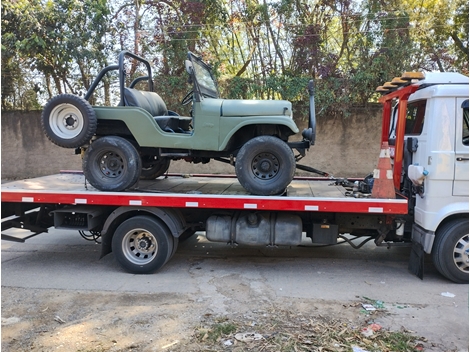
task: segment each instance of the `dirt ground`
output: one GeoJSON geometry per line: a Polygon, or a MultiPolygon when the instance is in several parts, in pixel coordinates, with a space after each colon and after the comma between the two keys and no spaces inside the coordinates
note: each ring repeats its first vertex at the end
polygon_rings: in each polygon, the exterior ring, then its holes
{"type": "MultiPolygon", "coordinates": [[[[251,333],[256,330],[265,333],[283,333],[287,331],[285,326],[267,329],[266,325],[274,321],[281,321],[296,328],[288,330],[296,334],[302,334],[302,324],[310,322],[322,322],[325,329],[338,326],[355,332],[361,342],[359,331],[373,321],[380,321],[386,312],[367,315],[360,304],[344,305],[334,301],[311,301],[303,299],[278,299],[274,302],[263,298],[256,299],[248,294],[248,287],[226,288],[234,296],[226,308],[227,312],[222,314],[206,300],[179,294],[118,294],[106,292],[74,292],[59,290],[35,290],[15,288],[3,288],[2,296],[2,351],[163,351],[201,351],[234,350],[236,342],[240,348],[249,348],[247,344],[232,338],[237,333],[251,333]],[[218,322],[232,324],[234,331],[213,342],[198,339],[198,332],[202,329],[208,330],[218,322]],[[238,326],[243,330],[237,331],[238,326]]],[[[427,341],[422,337],[417,337],[412,346],[418,347],[409,351],[416,351],[422,346],[435,347],[437,351],[445,351],[444,347],[427,341]]],[[[314,351],[316,347],[333,347],[337,351],[347,350],[333,344],[328,340],[324,340],[325,346],[308,346],[314,351]]],[[[262,342],[250,346],[250,350],[257,350],[262,346],[262,342]]]]}
{"type": "Polygon", "coordinates": [[[468,351],[468,285],[455,285],[442,278],[432,268],[423,282],[406,272],[406,249],[366,249],[362,255],[348,247],[343,249],[326,249],[312,254],[308,248],[275,251],[255,249],[232,249],[207,243],[201,236],[181,244],[175,256],[160,272],[152,275],[130,275],[120,269],[111,254],[98,261],[99,246],[68,239],[58,229],[56,234],[48,234],[42,239],[33,239],[31,244],[2,244],[2,351],[60,351],[93,352],[116,351],[236,351],[354,351],[390,351],[468,351]],[[361,332],[373,323],[382,329],[367,336],[361,332]],[[246,338],[259,336],[259,340],[250,341],[237,339],[240,333],[246,338]],[[403,342],[388,345],[391,334],[403,342]],[[369,313],[363,306],[367,302],[377,309],[369,313]],[[440,294],[448,291],[457,296],[453,298],[440,294]]]}

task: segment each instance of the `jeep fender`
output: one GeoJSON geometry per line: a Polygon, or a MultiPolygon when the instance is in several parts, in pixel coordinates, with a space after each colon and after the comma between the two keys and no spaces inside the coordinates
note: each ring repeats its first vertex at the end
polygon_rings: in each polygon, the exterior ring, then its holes
{"type": "Polygon", "coordinates": [[[260,125],[269,125],[284,126],[294,134],[298,133],[299,131],[294,121],[290,118],[279,116],[259,116],[261,117],[238,118],[236,123],[229,127],[229,123],[224,123],[225,119],[234,121],[234,117],[226,118],[221,116],[221,122],[220,127],[221,131],[220,136],[222,139],[219,147],[219,151],[225,150],[229,142],[236,132],[245,127],[252,126],[255,128],[260,125]],[[230,128],[230,130],[225,133],[221,130],[225,128],[230,128]]]}

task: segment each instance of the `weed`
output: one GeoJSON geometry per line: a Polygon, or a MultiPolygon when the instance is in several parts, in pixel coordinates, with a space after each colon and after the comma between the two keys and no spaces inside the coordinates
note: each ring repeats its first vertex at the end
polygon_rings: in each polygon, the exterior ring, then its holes
{"type": "Polygon", "coordinates": [[[233,333],[237,330],[237,326],[235,324],[228,322],[224,322],[222,323],[215,323],[208,329],[200,328],[196,335],[197,339],[200,341],[208,340],[214,342],[218,341],[221,337],[229,335],[233,333]]]}

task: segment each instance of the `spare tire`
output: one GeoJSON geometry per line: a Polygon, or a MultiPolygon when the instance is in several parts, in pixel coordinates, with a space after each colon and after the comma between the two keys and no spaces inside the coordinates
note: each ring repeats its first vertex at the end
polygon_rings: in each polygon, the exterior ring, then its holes
{"type": "Polygon", "coordinates": [[[61,147],[68,148],[76,148],[87,144],[96,131],[97,125],[97,118],[94,110],[88,101],[78,96],[69,94],[61,94],[51,99],[46,105],[41,116],[41,125],[44,132],[50,141],[61,147]]]}

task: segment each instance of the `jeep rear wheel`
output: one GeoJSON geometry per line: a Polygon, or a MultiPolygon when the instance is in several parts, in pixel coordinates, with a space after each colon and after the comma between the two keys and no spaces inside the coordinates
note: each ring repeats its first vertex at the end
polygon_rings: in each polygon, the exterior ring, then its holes
{"type": "Polygon", "coordinates": [[[149,154],[141,154],[142,165],[142,169],[140,179],[147,180],[152,180],[157,178],[165,173],[168,169],[170,165],[170,158],[164,158],[149,154]]]}
{"type": "Polygon", "coordinates": [[[62,94],[53,98],[47,103],[41,116],[41,125],[44,132],[50,141],[59,146],[66,148],[76,148],[88,143],[96,131],[97,125],[97,120],[95,112],[89,102],[78,96],[67,94],[62,94]]]}
{"type": "Polygon", "coordinates": [[[276,137],[270,136],[260,136],[252,139],[243,145],[237,156],[235,168],[238,179],[241,185],[248,191],[253,194],[260,195],[274,195],[283,193],[291,182],[294,176],[295,170],[295,160],[294,155],[290,147],[283,141],[276,137]]]}
{"type": "Polygon", "coordinates": [[[106,136],[98,139],[92,143],[86,152],[83,161],[83,171],[86,178],[92,186],[103,191],[122,191],[132,186],[138,181],[141,170],[141,159],[135,147],[130,142],[123,138],[115,136],[106,136]]]}

